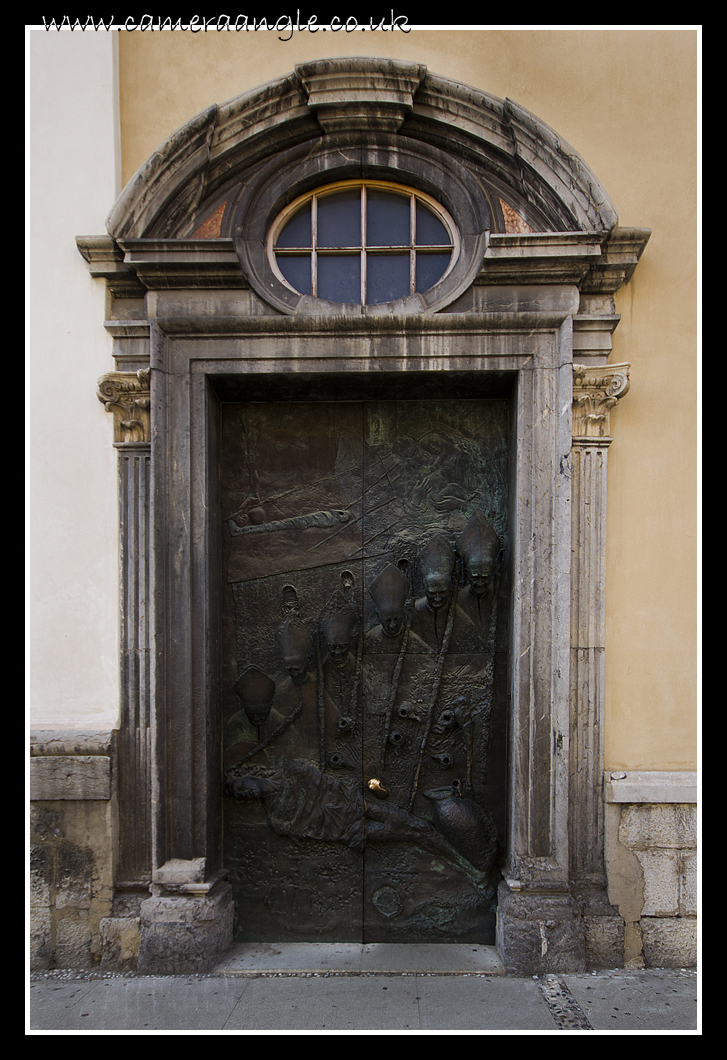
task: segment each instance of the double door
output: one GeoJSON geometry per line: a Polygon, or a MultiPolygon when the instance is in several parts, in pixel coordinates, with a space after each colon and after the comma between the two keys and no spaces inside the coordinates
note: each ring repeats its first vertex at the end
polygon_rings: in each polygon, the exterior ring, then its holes
{"type": "Polygon", "coordinates": [[[238,941],[493,942],[499,840],[504,833],[507,491],[507,403],[499,400],[251,403],[224,405],[222,421],[223,689],[224,860],[235,895],[235,936],[238,941]],[[477,550],[466,547],[475,538],[492,561],[485,590],[473,578],[477,550]]]}

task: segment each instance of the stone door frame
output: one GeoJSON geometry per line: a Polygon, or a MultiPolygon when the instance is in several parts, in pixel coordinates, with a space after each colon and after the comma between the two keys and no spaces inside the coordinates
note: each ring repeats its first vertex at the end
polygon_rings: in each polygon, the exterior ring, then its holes
{"type": "MultiPolygon", "coordinates": [[[[153,771],[153,901],[145,902],[147,918],[157,910],[141,943],[159,947],[162,916],[193,915],[194,902],[225,904],[215,917],[221,923],[227,912],[220,835],[219,600],[218,400],[285,392],[294,375],[331,381],[343,398],[367,386],[381,386],[382,364],[389,385],[419,395],[443,369],[454,393],[457,381],[486,395],[511,393],[513,428],[511,484],[510,722],[506,888],[569,908],[574,931],[568,855],[569,780],[570,530],[571,480],[569,471],[572,425],[571,314],[549,310],[523,321],[518,314],[498,314],[496,319],[440,318],[404,322],[383,318],[373,337],[371,321],[318,323],[301,339],[297,322],[281,318],[249,333],[241,321],[233,330],[223,324],[210,335],[208,321],[159,319],[153,324],[151,368],[152,566],[154,633],[152,749],[153,771]]],[[[578,294],[573,290],[569,310],[577,310],[578,294]]],[[[507,953],[507,931],[500,946],[507,953]]]]}

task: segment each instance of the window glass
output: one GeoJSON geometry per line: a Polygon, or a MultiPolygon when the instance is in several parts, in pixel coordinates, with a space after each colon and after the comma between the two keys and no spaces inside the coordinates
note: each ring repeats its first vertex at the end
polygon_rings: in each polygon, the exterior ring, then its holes
{"type": "Polygon", "coordinates": [[[451,255],[435,253],[427,254],[420,252],[417,256],[416,267],[416,284],[415,288],[418,293],[423,293],[440,280],[448,267],[451,255]]]}
{"type": "Polygon", "coordinates": [[[410,201],[408,197],[370,189],[367,194],[367,219],[366,238],[367,246],[407,246],[410,242],[410,201]]]}
{"type": "Polygon", "coordinates": [[[289,221],[281,232],[277,242],[278,247],[311,247],[311,206],[309,202],[289,221]]]}
{"type": "Polygon", "coordinates": [[[408,296],[410,292],[410,255],[397,254],[377,255],[370,254],[367,260],[367,281],[366,304],[379,304],[408,296]]]}
{"type": "Polygon", "coordinates": [[[322,247],[357,247],[361,245],[361,214],[360,193],[357,189],[318,197],[317,206],[317,246],[322,247]]]}
{"type": "Polygon", "coordinates": [[[356,304],[361,304],[361,260],[360,255],[319,255],[318,260],[318,289],[317,296],[328,301],[356,304]]]}
{"type": "Polygon", "coordinates": [[[416,245],[446,245],[451,243],[451,239],[444,225],[433,213],[419,202],[416,203],[416,245]]]}
{"type": "Polygon", "coordinates": [[[302,294],[310,295],[312,291],[311,278],[311,256],[285,256],[281,255],[278,260],[280,271],[291,286],[302,294]]]}
{"type": "Polygon", "coordinates": [[[283,281],[295,291],[332,302],[372,305],[403,299],[415,293],[424,293],[441,280],[452,266],[458,245],[458,238],[454,224],[441,206],[428,196],[409,188],[377,182],[349,181],[310,193],[289,208],[273,227],[270,246],[272,258],[283,281]]]}

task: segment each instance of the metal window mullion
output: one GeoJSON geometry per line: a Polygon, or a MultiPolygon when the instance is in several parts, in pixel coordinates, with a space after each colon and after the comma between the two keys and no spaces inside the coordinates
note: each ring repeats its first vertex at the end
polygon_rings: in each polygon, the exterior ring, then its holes
{"type": "Polygon", "coordinates": [[[410,295],[415,294],[416,284],[416,204],[415,195],[410,195],[410,295]]]}
{"type": "Polygon", "coordinates": [[[313,297],[317,297],[317,203],[318,199],[317,195],[313,195],[311,203],[311,293],[313,297]]]}
{"type": "Polygon", "coordinates": [[[367,258],[366,254],[367,234],[367,222],[366,213],[367,207],[366,184],[361,186],[360,209],[360,226],[361,254],[360,271],[361,275],[360,282],[360,294],[362,306],[366,305],[367,285],[367,258]]]}

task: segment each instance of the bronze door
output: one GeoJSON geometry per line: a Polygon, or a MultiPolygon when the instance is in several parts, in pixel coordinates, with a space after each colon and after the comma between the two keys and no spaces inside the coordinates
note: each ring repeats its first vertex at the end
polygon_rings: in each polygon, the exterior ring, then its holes
{"type": "Polygon", "coordinates": [[[267,402],[225,405],[222,418],[223,674],[224,862],[235,892],[237,941],[494,942],[494,899],[504,818],[506,622],[507,402],[499,400],[379,402],[267,402]]]}

